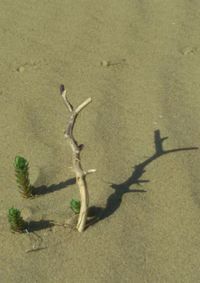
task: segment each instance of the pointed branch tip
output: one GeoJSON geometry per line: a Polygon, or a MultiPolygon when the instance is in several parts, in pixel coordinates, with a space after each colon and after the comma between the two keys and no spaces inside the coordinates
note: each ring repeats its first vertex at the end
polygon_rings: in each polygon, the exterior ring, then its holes
{"type": "Polygon", "coordinates": [[[65,88],[63,84],[61,84],[60,87],[60,94],[62,94],[65,90],[65,88]]]}

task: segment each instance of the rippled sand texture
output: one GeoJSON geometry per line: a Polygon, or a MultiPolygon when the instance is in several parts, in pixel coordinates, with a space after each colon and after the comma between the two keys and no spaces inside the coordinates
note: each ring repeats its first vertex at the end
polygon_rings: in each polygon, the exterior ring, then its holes
{"type": "Polygon", "coordinates": [[[0,203],[0,283],[125,283],[179,283],[195,283],[200,281],[200,188],[199,184],[200,168],[199,148],[200,144],[200,19],[199,14],[200,2],[196,0],[141,1],[117,0],[75,0],[39,0],[21,1],[0,0],[0,107],[0,154],[1,158],[0,175],[1,182],[0,203]],[[73,198],[79,199],[79,194],[72,171],[68,168],[71,164],[71,150],[63,135],[69,114],[66,110],[59,92],[60,83],[65,84],[71,104],[77,106],[90,96],[93,102],[80,113],[74,132],[76,139],[85,146],[81,156],[84,169],[97,168],[97,173],[87,176],[91,205],[100,219],[81,234],[63,225],[73,215],[68,203],[73,198]],[[22,199],[17,188],[12,162],[17,154],[26,157],[30,164],[30,178],[37,191],[37,198],[30,200],[22,199]],[[23,234],[11,234],[7,219],[7,210],[12,206],[19,208],[30,223],[31,230],[23,234]],[[51,221],[58,224],[52,226],[51,221]]]}

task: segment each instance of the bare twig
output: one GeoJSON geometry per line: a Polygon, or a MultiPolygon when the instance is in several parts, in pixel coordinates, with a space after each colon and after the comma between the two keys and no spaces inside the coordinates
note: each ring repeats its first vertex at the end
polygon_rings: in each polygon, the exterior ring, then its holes
{"type": "Polygon", "coordinates": [[[26,253],[33,252],[45,249],[48,247],[33,247],[32,249],[28,249],[25,251],[26,253]]]}
{"type": "Polygon", "coordinates": [[[79,232],[83,232],[85,228],[87,218],[87,214],[89,203],[89,196],[87,187],[86,176],[87,174],[92,173],[96,171],[97,170],[93,169],[86,171],[83,170],[80,159],[80,153],[83,148],[82,144],[78,145],[78,144],[73,135],[73,130],[76,119],[78,115],[92,100],[91,97],[87,99],[74,110],[73,111],[73,107],[70,103],[66,96],[66,91],[64,87],[64,85],[61,85],[60,89],[65,105],[68,109],[71,114],[66,128],[65,134],[64,136],[69,139],[69,142],[72,149],[72,157],[73,169],[76,175],[76,181],[79,187],[80,192],[81,206],[77,225],[76,227],[79,232]]]}
{"type": "Polygon", "coordinates": [[[34,232],[30,233],[26,228],[25,231],[27,235],[28,235],[32,243],[33,240],[32,247],[33,248],[28,249],[25,251],[26,253],[38,251],[44,249],[48,248],[46,247],[48,246],[42,247],[41,246],[41,245],[43,241],[42,237],[38,235],[38,234],[34,232]],[[34,237],[35,234],[35,239],[34,237]]]}

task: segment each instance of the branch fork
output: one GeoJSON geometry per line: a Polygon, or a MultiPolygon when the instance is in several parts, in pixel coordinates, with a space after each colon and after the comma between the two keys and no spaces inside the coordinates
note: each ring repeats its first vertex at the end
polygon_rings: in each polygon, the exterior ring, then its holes
{"type": "Polygon", "coordinates": [[[67,97],[67,93],[65,88],[64,85],[60,85],[60,90],[64,103],[68,110],[71,114],[64,133],[64,137],[68,139],[72,150],[72,162],[73,166],[72,168],[75,173],[76,177],[76,181],[79,188],[80,193],[81,205],[79,216],[76,228],[79,232],[83,232],[84,231],[87,219],[87,215],[89,204],[89,195],[87,187],[86,177],[88,174],[96,172],[96,169],[92,169],[85,171],[83,169],[81,163],[80,157],[80,153],[84,146],[83,144],[78,145],[78,144],[73,135],[73,130],[76,119],[78,115],[92,100],[91,98],[86,99],[83,103],[81,103],[74,111],[74,108],[69,101],[67,97]]]}

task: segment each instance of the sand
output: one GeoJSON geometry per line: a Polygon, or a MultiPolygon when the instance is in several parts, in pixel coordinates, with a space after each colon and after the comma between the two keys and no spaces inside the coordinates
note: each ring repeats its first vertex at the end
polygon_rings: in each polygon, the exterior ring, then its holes
{"type": "Polygon", "coordinates": [[[199,0],[143,0],[113,0],[107,1],[75,0],[23,0],[18,1],[0,0],[0,69],[0,154],[1,158],[0,175],[1,182],[0,213],[0,283],[7,283],[108,283],[169,283],[200,283],[200,191],[199,184],[200,168],[199,164],[200,108],[199,82],[200,72],[200,19],[199,14],[200,4],[199,0]],[[97,172],[87,176],[91,207],[96,207],[96,211],[101,214],[101,219],[81,233],[61,225],[49,226],[50,219],[59,224],[65,223],[73,214],[69,205],[71,198],[79,198],[79,192],[74,179],[74,173],[68,168],[71,164],[71,150],[63,132],[69,117],[59,92],[60,83],[65,85],[71,103],[76,107],[90,96],[93,100],[78,117],[74,132],[76,139],[85,146],[81,156],[84,169],[96,168],[97,172]],[[31,181],[40,193],[33,199],[23,200],[17,189],[13,166],[15,155],[22,155],[29,161],[31,181]],[[19,208],[28,221],[34,221],[33,230],[22,234],[11,233],[7,218],[7,211],[12,206],[19,208]],[[40,249],[32,252],[33,247],[40,249]]]}

